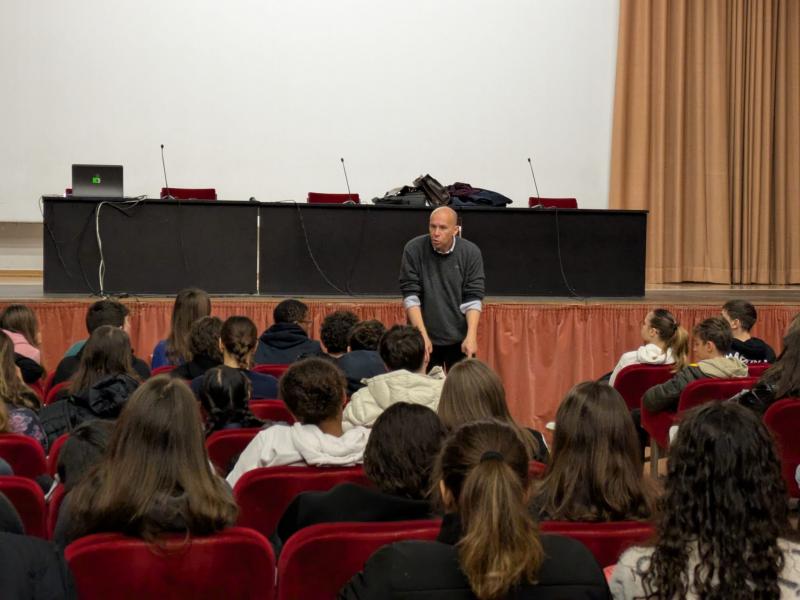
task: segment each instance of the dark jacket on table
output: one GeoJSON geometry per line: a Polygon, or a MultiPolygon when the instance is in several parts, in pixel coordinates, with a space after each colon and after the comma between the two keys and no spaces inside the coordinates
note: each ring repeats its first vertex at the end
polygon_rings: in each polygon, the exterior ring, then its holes
{"type": "Polygon", "coordinates": [[[29,384],[34,383],[42,378],[44,374],[44,370],[42,366],[32,359],[16,353],[14,355],[15,364],[19,369],[24,383],[29,384]]]}
{"type": "Polygon", "coordinates": [[[303,354],[317,355],[322,352],[320,342],[309,338],[304,329],[296,323],[275,323],[261,335],[259,341],[255,356],[255,363],[260,364],[292,364],[303,354]]]}
{"type": "Polygon", "coordinates": [[[220,360],[203,354],[194,356],[191,361],[178,366],[168,373],[170,376],[187,380],[193,380],[196,378],[204,376],[207,371],[222,364],[220,360]]]}
{"type": "Polygon", "coordinates": [[[140,383],[128,375],[120,374],[105,377],[88,389],[66,397],[42,408],[40,415],[41,422],[50,444],[61,435],[71,431],[83,422],[95,419],[113,420],[117,418],[129,397],[140,383]]]}
{"type": "MultiPolygon", "coordinates": [[[[53,380],[52,385],[56,385],[62,382],[69,380],[78,370],[81,358],[85,348],[84,345],[76,355],[63,358],[58,365],[53,380]]],[[[132,365],[133,369],[143,381],[150,377],[150,368],[145,362],[133,355],[132,358],[132,365]]]]}
{"type": "MultiPolygon", "coordinates": [[[[278,399],[278,380],[274,376],[245,369],[239,369],[250,379],[251,385],[251,400],[260,399],[278,399]]],[[[192,390],[198,398],[202,388],[203,376],[193,378],[190,384],[192,390]]]]}
{"type": "Polygon", "coordinates": [[[52,543],[37,538],[8,533],[0,533],[0,597],[12,599],[49,600],[73,599],[77,598],[72,577],[63,556],[52,543]]]}
{"type": "Polygon", "coordinates": [[[756,362],[754,363],[765,362],[772,363],[777,359],[774,350],[765,342],[758,338],[752,337],[748,341],[743,341],[734,338],[731,348],[731,352],[737,354],[743,359],[748,362],[756,362]]]}
{"type": "MultiPolygon", "coordinates": [[[[362,572],[354,576],[337,597],[344,600],[389,599],[471,600],[475,597],[459,565],[456,544],[462,535],[456,517],[446,515],[437,541],[404,541],[385,546],[371,556],[362,572]]],[[[523,584],[511,590],[509,600],[608,599],[610,594],[603,572],[588,549],[579,542],[565,537],[553,535],[540,535],[545,555],[535,584],[523,584]]]]}
{"type": "Polygon", "coordinates": [[[428,519],[434,518],[429,501],[392,495],[370,488],[351,483],[342,483],[325,492],[312,491],[299,494],[288,506],[278,524],[276,533],[282,543],[299,530],[315,524],[333,522],[377,522],[428,519]]]}
{"type": "Polygon", "coordinates": [[[686,386],[693,381],[705,378],[728,378],[745,377],[749,374],[747,366],[739,357],[724,356],[704,360],[686,367],[677,372],[671,379],[664,383],[648,389],[642,397],[642,404],[649,412],[677,411],[681,393],[686,386]]]}
{"type": "Polygon", "coordinates": [[[366,385],[362,383],[362,379],[368,379],[387,372],[386,367],[378,352],[369,350],[356,350],[347,353],[338,358],[335,362],[344,373],[347,380],[347,393],[348,397],[366,385]]]}

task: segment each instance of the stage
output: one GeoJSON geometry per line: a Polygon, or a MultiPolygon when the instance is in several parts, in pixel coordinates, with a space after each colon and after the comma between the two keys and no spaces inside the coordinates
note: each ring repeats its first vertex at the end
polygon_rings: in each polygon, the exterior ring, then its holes
{"type": "MultiPolygon", "coordinates": [[[[717,314],[725,301],[732,298],[745,298],[756,304],[760,317],[752,333],[780,351],[782,337],[791,318],[800,311],[800,286],[718,286],[702,284],[684,284],[649,287],[644,298],[604,300],[600,299],[540,298],[487,298],[480,325],[478,356],[492,366],[503,378],[512,414],[523,424],[540,428],[554,417],[561,398],[574,383],[610,372],[621,353],[639,346],[639,324],[651,308],[664,307],[672,311],[688,329],[704,318],[717,314]]],[[[43,331],[43,361],[48,370],[54,369],[63,353],[72,342],[86,337],[84,318],[86,306],[97,299],[88,296],[44,295],[40,278],[0,277],[0,308],[12,302],[29,304],[37,312],[43,331]]],[[[138,356],[148,360],[154,346],[168,331],[172,302],[172,297],[137,296],[120,299],[130,308],[132,342],[138,356]]],[[[379,318],[386,326],[406,321],[400,298],[355,298],[303,297],[313,314],[312,336],[318,339],[321,322],[325,315],[337,309],[351,309],[362,318],[379,318]]],[[[272,321],[272,311],[281,297],[213,296],[212,313],[222,318],[237,314],[248,315],[262,332],[272,321]]]]}

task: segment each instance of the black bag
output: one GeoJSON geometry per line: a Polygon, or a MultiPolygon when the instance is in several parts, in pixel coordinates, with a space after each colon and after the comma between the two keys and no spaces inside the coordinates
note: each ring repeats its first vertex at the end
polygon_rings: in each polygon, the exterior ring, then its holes
{"type": "Polygon", "coordinates": [[[428,174],[417,178],[413,183],[414,186],[421,188],[427,197],[430,205],[436,207],[450,204],[450,196],[446,188],[434,178],[428,174]]]}
{"type": "Polygon", "coordinates": [[[373,198],[372,202],[376,205],[388,205],[403,206],[426,207],[428,203],[427,195],[418,188],[408,186],[404,186],[399,191],[393,190],[388,192],[381,198],[373,198]]]}

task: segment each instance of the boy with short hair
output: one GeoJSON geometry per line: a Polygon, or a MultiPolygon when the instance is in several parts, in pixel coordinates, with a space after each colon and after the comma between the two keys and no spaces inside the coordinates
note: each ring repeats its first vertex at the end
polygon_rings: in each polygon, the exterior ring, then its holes
{"type": "Polygon", "coordinates": [[[722,316],[731,326],[733,337],[731,351],[739,355],[747,362],[766,362],[771,363],[775,361],[776,357],[774,350],[764,341],[751,335],[750,331],[757,321],[757,311],[752,304],[744,300],[732,300],[725,303],[722,309],[722,316]]]}

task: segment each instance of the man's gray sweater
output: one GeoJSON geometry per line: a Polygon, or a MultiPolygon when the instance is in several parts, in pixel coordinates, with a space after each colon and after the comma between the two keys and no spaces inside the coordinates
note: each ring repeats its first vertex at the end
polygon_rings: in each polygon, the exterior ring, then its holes
{"type": "Polygon", "coordinates": [[[459,343],[465,338],[467,330],[466,320],[461,308],[466,303],[483,300],[485,292],[483,263],[480,249],[474,243],[462,238],[457,238],[453,251],[448,254],[440,254],[433,249],[429,235],[423,235],[410,240],[404,248],[399,279],[401,291],[404,299],[414,296],[419,297],[424,323],[431,341],[435,346],[459,343]]]}

